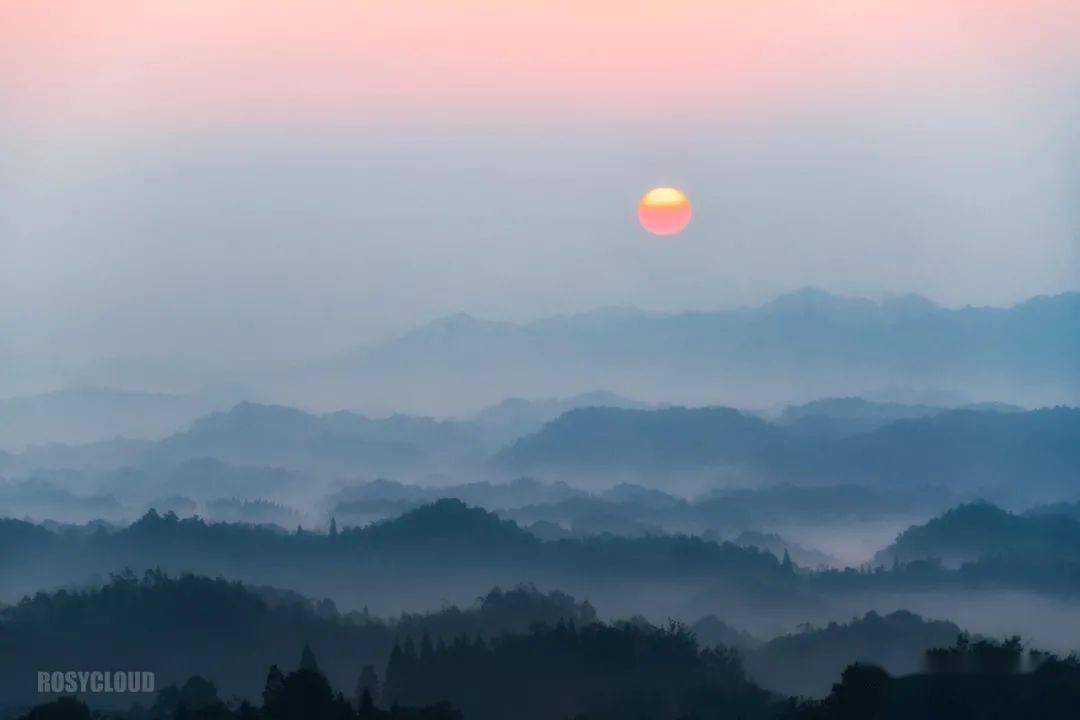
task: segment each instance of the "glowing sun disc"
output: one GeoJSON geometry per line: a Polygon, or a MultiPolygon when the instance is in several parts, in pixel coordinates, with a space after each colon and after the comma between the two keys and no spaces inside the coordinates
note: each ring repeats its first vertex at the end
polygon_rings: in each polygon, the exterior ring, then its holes
{"type": "Polygon", "coordinates": [[[657,187],[647,192],[641,199],[638,206],[638,219],[642,226],[651,233],[664,236],[679,233],[689,222],[692,215],[691,203],[683,191],[670,187],[657,187]]]}

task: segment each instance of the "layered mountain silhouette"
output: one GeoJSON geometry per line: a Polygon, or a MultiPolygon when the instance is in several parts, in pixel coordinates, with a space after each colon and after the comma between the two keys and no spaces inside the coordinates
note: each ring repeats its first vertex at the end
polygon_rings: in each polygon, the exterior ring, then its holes
{"type": "Polygon", "coordinates": [[[899,611],[883,616],[872,611],[847,623],[831,623],[821,628],[808,628],[801,632],[780,636],[747,653],[747,668],[752,677],[769,689],[794,695],[815,697],[826,695],[840,672],[851,662],[873,663],[895,674],[912,674],[922,670],[924,654],[930,649],[950,645],[962,631],[955,623],[944,621],[926,620],[911,612],[899,611]]]}
{"type": "Polygon", "coordinates": [[[896,421],[931,417],[949,409],[964,409],[976,411],[1017,412],[1024,410],[1019,406],[993,402],[970,404],[955,408],[924,404],[908,404],[893,402],[877,402],[858,397],[818,399],[805,404],[788,406],[781,414],[780,421],[791,429],[805,435],[820,437],[839,437],[855,435],[871,431],[896,421]]]}
{"type": "Polygon", "coordinates": [[[902,533],[893,544],[878,553],[874,561],[883,563],[906,562],[928,559],[954,564],[986,558],[1001,558],[1034,566],[1047,562],[1065,561],[1075,563],[1080,561],[1080,521],[1063,515],[1055,514],[1015,515],[988,503],[972,503],[955,508],[922,525],[914,526],[902,533]]]}
{"type": "Polygon", "coordinates": [[[331,368],[312,370],[310,382],[411,412],[460,412],[515,395],[562,396],[600,387],[638,398],[687,403],[713,402],[750,407],[828,396],[892,394],[895,398],[942,404],[990,397],[1030,406],[1080,401],[1080,376],[1075,363],[1080,354],[1080,293],[1038,297],[1008,308],[970,307],[950,310],[913,295],[876,301],[838,297],[819,290],[808,289],[782,296],[760,307],[708,312],[661,314],[629,309],[604,310],[525,323],[491,322],[460,314],[430,323],[392,342],[343,357],[331,368]],[[427,404],[439,397],[439,409],[427,404]]]}
{"type": "MultiPolygon", "coordinates": [[[[639,485],[614,489],[609,497],[579,500],[663,510],[649,501],[649,487],[670,489],[682,474],[714,481],[735,478],[742,484],[871,485],[903,491],[935,487],[1026,505],[1071,497],[1080,461],[1080,409],[1062,407],[1028,411],[997,407],[936,411],[890,406],[890,413],[915,415],[906,419],[875,419],[870,430],[808,433],[801,421],[770,421],[756,415],[725,407],[636,409],[597,407],[572,409],[502,449],[491,448],[485,422],[402,416],[374,419],[347,412],[316,415],[293,408],[242,403],[231,410],[204,416],[184,431],[156,442],[121,439],[81,446],[45,445],[0,458],[0,473],[18,482],[37,477],[83,497],[109,492],[132,500],[184,495],[203,500],[225,497],[282,499],[281,490],[298,488],[310,477],[376,478],[381,475],[414,480],[437,474],[445,478],[492,478],[478,483],[439,481],[445,492],[488,507],[505,508],[576,500],[568,487],[549,484],[562,477],[576,483],[633,477],[639,485]],[[531,475],[546,482],[509,488],[502,495],[523,493],[517,502],[498,501],[499,488],[507,479],[531,475]]],[[[358,515],[386,516],[447,495],[433,489],[385,492],[373,487],[343,491],[331,500],[358,515]]],[[[673,508],[679,498],[651,497],[673,508]]],[[[800,417],[827,418],[818,412],[800,417]]]]}
{"type": "Polygon", "coordinates": [[[5,703],[35,701],[34,668],[46,666],[57,653],[94,667],[138,666],[157,673],[158,690],[193,673],[210,673],[225,696],[257,697],[263,689],[265,669],[274,663],[294,663],[304,647],[314,648],[320,668],[339,687],[352,688],[365,664],[376,664],[381,675],[397,639],[428,635],[448,642],[465,634],[472,638],[524,631],[537,622],[593,622],[596,614],[590,606],[560,592],[543,593],[527,587],[485,592],[473,605],[384,619],[364,612],[341,613],[330,600],[313,601],[297,593],[264,586],[255,587],[192,575],[170,576],[154,571],[138,577],[129,572],[116,574],[104,585],[79,591],[41,593],[14,608],[0,608],[0,695],[5,703]]]}
{"type": "Polygon", "coordinates": [[[87,443],[103,441],[119,436],[137,439],[157,439],[178,431],[197,418],[212,411],[226,408],[235,403],[235,392],[189,396],[98,388],[73,388],[42,394],[0,399],[0,447],[11,451],[22,450],[25,446],[44,443],[87,443]]]}
{"type": "Polygon", "coordinates": [[[293,407],[242,402],[230,408],[200,416],[157,441],[119,437],[81,444],[53,442],[32,445],[19,452],[0,452],[0,473],[20,473],[42,468],[100,469],[146,465],[166,466],[208,457],[237,466],[272,466],[326,472],[396,473],[423,468],[430,471],[445,471],[464,464],[480,462],[517,438],[540,429],[544,424],[570,409],[599,405],[642,408],[646,405],[602,391],[567,397],[530,400],[511,398],[465,419],[445,419],[399,414],[375,418],[352,412],[311,413],[293,407]]]}
{"type": "MultiPolygon", "coordinates": [[[[658,313],[628,308],[606,309],[521,323],[495,322],[460,314],[433,321],[389,342],[283,372],[267,370],[259,387],[241,393],[313,407],[363,407],[423,415],[468,417],[509,397],[563,398],[604,388],[617,395],[657,403],[713,403],[746,407],[764,407],[823,397],[859,395],[933,406],[958,404],[991,398],[1030,407],[1055,403],[1080,404],[1080,379],[1075,360],[1080,356],[1080,293],[1036,297],[1007,308],[980,307],[946,308],[918,296],[899,296],[879,301],[840,297],[815,289],[805,289],[779,297],[761,306],[708,312],[658,313]]],[[[9,451],[43,441],[92,442],[119,434],[131,437],[160,437],[203,413],[240,400],[235,389],[192,397],[106,390],[76,390],[0,401],[0,447],[9,451]]],[[[532,431],[530,409],[508,405],[476,417],[480,422],[500,415],[500,424],[522,423],[517,432],[532,431]]],[[[590,399],[587,404],[634,406],[610,397],[590,399]]],[[[552,400],[547,413],[569,410],[552,400]]]]}
{"type": "Polygon", "coordinates": [[[593,408],[571,411],[500,453],[498,463],[519,472],[630,472],[656,475],[681,470],[720,472],[762,480],[851,483],[881,483],[906,486],[930,484],[957,487],[990,487],[1028,482],[1028,490],[1059,491],[1072,488],[1080,463],[1080,409],[1061,407],[1027,412],[952,410],[925,417],[891,422],[866,433],[850,436],[812,436],[730,408],[670,408],[650,411],[593,408]]]}

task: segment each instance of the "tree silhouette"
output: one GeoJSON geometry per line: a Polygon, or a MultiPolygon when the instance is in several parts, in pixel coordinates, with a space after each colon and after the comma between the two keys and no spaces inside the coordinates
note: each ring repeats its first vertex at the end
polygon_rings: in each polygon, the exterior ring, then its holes
{"type": "Polygon", "coordinates": [[[37,706],[24,716],[22,720],[92,720],[92,714],[86,705],[72,697],[62,697],[51,702],[37,706]]]}
{"type": "Polygon", "coordinates": [[[300,670],[305,670],[313,672],[319,672],[319,668],[318,663],[312,650],[309,644],[305,644],[302,651],[299,667],[300,670]]]}
{"type": "Polygon", "coordinates": [[[364,698],[366,697],[366,704],[371,705],[378,702],[380,691],[378,675],[373,665],[368,664],[364,666],[358,679],[356,688],[356,692],[358,703],[358,707],[363,707],[365,704],[364,698]]]}
{"type": "Polygon", "coordinates": [[[842,674],[840,683],[834,687],[831,699],[836,709],[836,716],[845,720],[871,720],[880,717],[886,706],[891,685],[891,679],[887,673],[879,667],[871,665],[855,664],[846,668],[842,674]]]}
{"type": "Polygon", "coordinates": [[[302,668],[284,677],[280,692],[273,697],[272,702],[265,703],[263,711],[266,716],[280,720],[346,720],[352,717],[352,709],[340,694],[335,695],[325,677],[316,670],[302,668]]]}
{"type": "MultiPolygon", "coordinates": [[[[270,667],[267,676],[265,684],[265,688],[262,694],[264,708],[268,708],[277,707],[284,689],[284,677],[276,664],[270,667]]],[[[269,713],[267,717],[272,717],[269,713]]]]}

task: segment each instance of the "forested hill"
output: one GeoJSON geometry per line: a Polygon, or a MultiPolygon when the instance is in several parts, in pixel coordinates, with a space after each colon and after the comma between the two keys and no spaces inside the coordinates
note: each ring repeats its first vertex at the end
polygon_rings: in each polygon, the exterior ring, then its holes
{"type": "Polygon", "coordinates": [[[210,524],[196,518],[181,520],[175,516],[150,513],[134,524],[118,530],[67,528],[53,533],[17,520],[0,524],[0,576],[10,592],[18,588],[26,591],[105,575],[125,567],[220,574],[253,583],[302,588],[308,592],[393,608],[426,607],[442,598],[474,597],[477,589],[526,581],[553,587],[596,587],[609,580],[642,581],[681,580],[720,583],[742,597],[789,598],[795,575],[770,553],[686,536],[668,535],[632,538],[608,536],[545,542],[513,523],[481,509],[469,507],[456,500],[440,500],[390,520],[330,534],[226,523],[210,524]],[[371,575],[381,579],[377,584],[366,582],[371,575]]]}
{"type": "Polygon", "coordinates": [[[247,587],[234,582],[195,576],[170,577],[158,571],[140,577],[125,571],[96,589],[36,594],[0,612],[0,705],[33,702],[36,669],[55,667],[57,657],[71,668],[136,668],[155,671],[159,688],[197,674],[211,677],[224,696],[259,697],[270,664],[291,668],[306,644],[314,649],[321,667],[335,686],[351,691],[364,665],[375,665],[381,677],[394,643],[400,640],[451,642],[464,636],[474,640],[525,631],[535,623],[588,625],[597,619],[591,606],[558,592],[542,593],[529,587],[490,591],[470,606],[382,619],[362,612],[340,613],[331,601],[310,602],[294,594],[247,587]]]}
{"type": "Polygon", "coordinates": [[[1061,514],[1015,515],[987,503],[974,503],[955,508],[922,525],[912,527],[901,534],[893,544],[878,553],[876,561],[891,564],[895,558],[901,561],[938,560],[953,565],[986,557],[1006,558],[1035,567],[1054,560],[1080,564],[1080,520],[1061,514]]]}
{"type": "Polygon", "coordinates": [[[691,536],[659,534],[628,537],[604,535],[545,541],[492,513],[452,500],[443,500],[369,526],[328,533],[206,521],[149,513],[131,526],[113,530],[103,525],[45,528],[17,520],[0,521],[0,578],[7,602],[36,589],[93,582],[126,568],[219,575],[257,585],[276,585],[334,599],[351,606],[369,605],[380,612],[425,609],[446,600],[464,602],[490,587],[529,583],[548,588],[561,588],[627,615],[648,610],[658,595],[666,606],[692,618],[723,604],[730,619],[742,622],[760,616],[762,607],[796,621],[883,591],[959,591],[971,588],[1035,590],[1057,594],[1078,591],[1077,558],[1060,554],[1037,557],[990,554],[954,570],[912,556],[873,570],[808,571],[763,550],[691,536]]]}

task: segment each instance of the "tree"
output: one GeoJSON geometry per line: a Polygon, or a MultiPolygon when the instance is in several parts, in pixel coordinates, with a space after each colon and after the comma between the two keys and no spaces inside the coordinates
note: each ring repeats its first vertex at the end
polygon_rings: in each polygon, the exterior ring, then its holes
{"type": "Polygon", "coordinates": [[[264,707],[268,708],[276,704],[280,697],[284,687],[284,678],[276,664],[270,667],[262,696],[264,707]]]}
{"type": "Polygon", "coordinates": [[[332,538],[336,538],[338,535],[338,531],[335,517],[332,515],[329,528],[329,536],[332,538]]]}
{"type": "Polygon", "coordinates": [[[319,666],[310,645],[306,644],[303,649],[299,666],[299,670],[305,670],[315,672],[319,672],[319,666]]]}
{"type": "Polygon", "coordinates": [[[364,666],[358,679],[356,690],[358,705],[362,710],[365,705],[365,696],[367,705],[373,706],[378,701],[379,695],[379,679],[376,671],[373,665],[368,664],[364,666]]]}
{"type": "Polygon", "coordinates": [[[180,691],[180,703],[190,710],[199,710],[220,704],[216,686],[210,681],[200,676],[192,676],[185,683],[180,691]]]}
{"type": "Polygon", "coordinates": [[[843,670],[840,683],[834,686],[829,702],[833,705],[837,718],[856,720],[871,720],[880,717],[888,703],[888,697],[892,681],[890,676],[879,666],[856,663],[843,670]]]}
{"type": "Polygon", "coordinates": [[[281,689],[272,702],[265,705],[263,711],[265,716],[277,720],[345,720],[353,716],[352,709],[340,694],[335,696],[326,678],[319,671],[302,668],[285,676],[281,689]]]}
{"type": "Polygon", "coordinates": [[[409,671],[400,642],[395,642],[391,652],[385,673],[385,681],[383,687],[383,705],[385,706],[387,702],[396,703],[406,676],[409,671]]]}
{"type": "Polygon", "coordinates": [[[374,713],[374,702],[370,691],[366,688],[364,688],[358,700],[358,713],[360,717],[365,718],[371,717],[374,713]]]}
{"type": "Polygon", "coordinates": [[[73,697],[62,697],[50,702],[36,707],[24,716],[22,720],[91,720],[92,716],[88,707],[73,697]]]}

